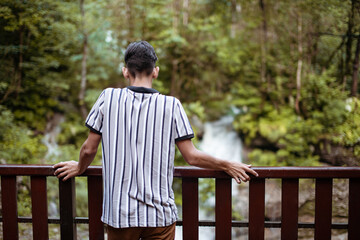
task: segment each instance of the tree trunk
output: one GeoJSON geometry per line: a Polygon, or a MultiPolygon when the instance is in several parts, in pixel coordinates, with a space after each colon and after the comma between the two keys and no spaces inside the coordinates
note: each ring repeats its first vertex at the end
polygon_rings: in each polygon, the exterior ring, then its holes
{"type": "Polygon", "coordinates": [[[173,2],[173,30],[175,34],[178,34],[179,23],[180,8],[179,3],[180,5],[179,0],[178,2],[177,0],[173,2]]]}
{"type": "Polygon", "coordinates": [[[354,16],[355,4],[355,0],[352,0],[352,5],[351,10],[349,14],[348,26],[347,35],[346,49],[345,68],[345,75],[347,75],[347,76],[351,74],[351,63],[352,45],[352,34],[354,23],[354,16]]]}
{"type": "Polygon", "coordinates": [[[270,87],[270,83],[268,78],[267,75],[267,61],[266,63],[267,48],[266,43],[267,45],[267,27],[266,14],[266,10],[264,0],[259,0],[259,3],[262,15],[262,30],[260,35],[261,43],[261,81],[264,82],[268,81],[268,88],[270,87]]]}
{"type": "Polygon", "coordinates": [[[359,33],[357,40],[357,44],[356,49],[355,56],[353,64],[352,82],[351,95],[351,96],[355,97],[357,96],[358,86],[359,68],[359,64],[360,46],[360,35],[359,33]]]}
{"type": "Polygon", "coordinates": [[[235,38],[236,34],[237,20],[237,5],[236,0],[232,0],[231,3],[231,23],[230,36],[231,38],[235,38]]]}
{"type": "Polygon", "coordinates": [[[19,40],[20,38],[19,49],[19,57],[18,70],[18,74],[16,88],[16,97],[18,97],[19,92],[20,92],[22,80],[22,74],[23,56],[23,36],[24,29],[23,25],[20,29],[19,40]]]}
{"type": "Polygon", "coordinates": [[[189,17],[189,1],[191,0],[183,0],[183,25],[186,26],[188,25],[189,17]]]}
{"type": "Polygon", "coordinates": [[[330,65],[332,60],[338,51],[341,50],[345,42],[346,38],[344,37],[342,37],[342,41],[341,42],[335,50],[331,53],[329,58],[328,59],[325,64],[325,66],[329,66],[330,65]]]}
{"type": "Polygon", "coordinates": [[[177,59],[173,59],[171,63],[172,63],[171,81],[170,94],[172,96],[178,97],[177,92],[178,88],[177,86],[179,85],[177,76],[178,68],[178,61],[177,59]]]}
{"type": "Polygon", "coordinates": [[[83,37],[83,51],[81,69],[81,81],[79,95],[78,94],[79,105],[82,117],[85,119],[88,113],[86,108],[85,101],[84,102],[86,88],[87,76],[87,65],[88,45],[88,37],[85,28],[85,19],[84,0],[80,0],[80,4],[81,16],[82,20],[81,21],[82,25],[83,37]]]}
{"type": "MultiPolygon", "coordinates": [[[[178,67],[179,61],[176,56],[175,52],[172,52],[173,58],[172,56],[171,66],[172,64],[171,79],[170,94],[173,96],[178,97],[178,87],[180,84],[179,85],[178,71],[178,67]]],[[[179,34],[179,26],[180,8],[179,1],[174,1],[173,4],[173,23],[172,21],[173,27],[173,31],[175,35],[179,34]]]]}
{"type": "Polygon", "coordinates": [[[18,61],[16,57],[13,58],[13,74],[14,72],[13,77],[4,95],[0,101],[0,103],[1,103],[7,100],[7,99],[14,91],[17,99],[19,93],[21,89],[22,77],[23,54],[23,42],[24,26],[21,26],[19,30],[19,55],[18,61]]]}
{"type": "Polygon", "coordinates": [[[298,54],[299,54],[297,66],[296,79],[296,92],[295,109],[298,115],[300,115],[300,106],[299,106],[301,94],[301,76],[303,60],[302,59],[303,55],[302,36],[302,18],[300,14],[298,17],[298,54]]]}
{"type": "Polygon", "coordinates": [[[142,10],[141,14],[142,26],[142,39],[147,39],[149,41],[148,37],[146,36],[148,35],[147,32],[148,32],[147,29],[147,21],[146,14],[148,10],[147,7],[147,0],[143,0],[142,3],[142,10]]]}
{"type": "Polygon", "coordinates": [[[129,29],[128,36],[128,43],[133,42],[134,38],[134,29],[135,29],[134,25],[133,12],[132,14],[133,6],[133,1],[131,0],[126,0],[126,13],[128,29],[129,29]]]}

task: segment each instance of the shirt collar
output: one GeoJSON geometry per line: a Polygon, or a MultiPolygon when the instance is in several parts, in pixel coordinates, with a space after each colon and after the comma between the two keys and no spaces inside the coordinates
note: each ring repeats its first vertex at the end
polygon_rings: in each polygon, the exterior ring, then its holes
{"type": "Polygon", "coordinates": [[[128,89],[135,92],[142,93],[159,93],[158,91],[152,88],[141,87],[133,86],[127,86],[128,89]]]}

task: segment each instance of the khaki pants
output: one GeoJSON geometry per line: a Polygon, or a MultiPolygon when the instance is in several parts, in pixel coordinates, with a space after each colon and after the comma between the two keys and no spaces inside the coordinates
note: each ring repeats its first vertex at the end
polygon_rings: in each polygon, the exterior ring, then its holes
{"type": "Polygon", "coordinates": [[[146,240],[174,240],[175,236],[175,227],[176,223],[172,224],[172,225],[164,227],[141,227],[119,228],[114,228],[110,226],[107,226],[108,240],[139,240],[137,239],[146,240]]]}

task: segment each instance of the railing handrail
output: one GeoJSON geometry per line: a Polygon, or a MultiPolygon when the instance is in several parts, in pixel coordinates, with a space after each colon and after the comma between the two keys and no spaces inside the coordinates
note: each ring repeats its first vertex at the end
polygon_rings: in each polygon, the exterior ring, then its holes
{"type": "MultiPolygon", "coordinates": [[[[183,239],[198,239],[198,226],[215,226],[216,239],[231,239],[231,227],[248,227],[249,239],[264,239],[264,228],[269,227],[281,227],[281,239],[297,239],[298,228],[315,228],[315,239],[331,239],[331,229],[348,229],[348,240],[359,239],[360,231],[358,224],[360,217],[360,167],[253,167],[260,177],[253,177],[249,183],[249,215],[248,222],[240,222],[232,221],[231,186],[231,177],[222,171],[205,169],[193,167],[174,167],[174,177],[182,178],[183,219],[176,223],[183,226],[183,239]],[[315,223],[298,223],[298,204],[299,178],[309,178],[316,179],[315,186],[315,223]],[[335,178],[349,178],[349,199],[348,208],[349,212],[348,223],[332,223],[332,185],[335,178]],[[215,178],[215,222],[200,222],[198,214],[198,178],[215,178]],[[265,222],[265,178],[275,178],[282,179],[281,222],[265,222]]],[[[87,177],[88,185],[88,207],[89,215],[87,219],[77,218],[75,212],[75,178],[70,179],[64,182],[59,180],[60,219],[49,219],[47,212],[46,178],[54,176],[54,169],[52,165],[17,165],[5,164],[0,165],[2,209],[3,239],[18,239],[18,223],[31,221],[33,225],[33,233],[34,239],[48,239],[48,233],[47,224],[54,221],[60,222],[61,239],[76,239],[76,223],[89,223],[89,239],[104,239],[104,233],[103,224],[100,220],[102,201],[101,195],[102,189],[102,166],[91,166],[79,177],[87,177]],[[19,217],[17,213],[17,199],[16,176],[30,176],[31,180],[32,218],[19,217]]]]}
{"type": "MultiPolygon", "coordinates": [[[[322,166],[316,167],[299,167],[292,166],[288,167],[252,167],[259,174],[259,178],[360,178],[360,167],[326,167],[322,166]]],[[[38,176],[53,176],[54,172],[53,165],[45,164],[33,164],[29,165],[19,164],[2,164],[0,167],[0,175],[38,176]]],[[[231,178],[225,172],[218,170],[205,169],[196,167],[186,166],[177,166],[174,170],[174,177],[189,178],[187,177],[196,178],[231,178]]],[[[80,176],[102,176],[102,166],[98,165],[96,166],[89,166],[87,170],[80,176]]]]}

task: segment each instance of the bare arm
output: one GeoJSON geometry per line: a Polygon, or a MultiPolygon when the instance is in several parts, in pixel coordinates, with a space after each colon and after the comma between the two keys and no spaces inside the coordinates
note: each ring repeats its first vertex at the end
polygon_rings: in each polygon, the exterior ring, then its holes
{"type": "Polygon", "coordinates": [[[56,170],[54,174],[59,178],[63,177],[63,181],[65,181],[70,178],[79,175],[83,173],[91,163],[96,155],[98,147],[99,144],[101,139],[101,135],[91,132],[90,132],[87,139],[86,140],[83,144],[81,148],[80,153],[79,162],[73,161],[59,162],[61,163],[56,164],[52,167],[56,169],[56,170]]]}
{"type": "Polygon", "coordinates": [[[212,169],[217,170],[223,170],[235,179],[237,183],[241,183],[241,180],[247,182],[250,178],[246,172],[253,174],[255,176],[259,176],[252,168],[251,170],[251,165],[243,164],[243,163],[227,161],[216,158],[203,152],[196,149],[191,140],[188,140],[178,141],[176,144],[180,151],[186,162],[192,165],[199,167],[212,169]]]}

